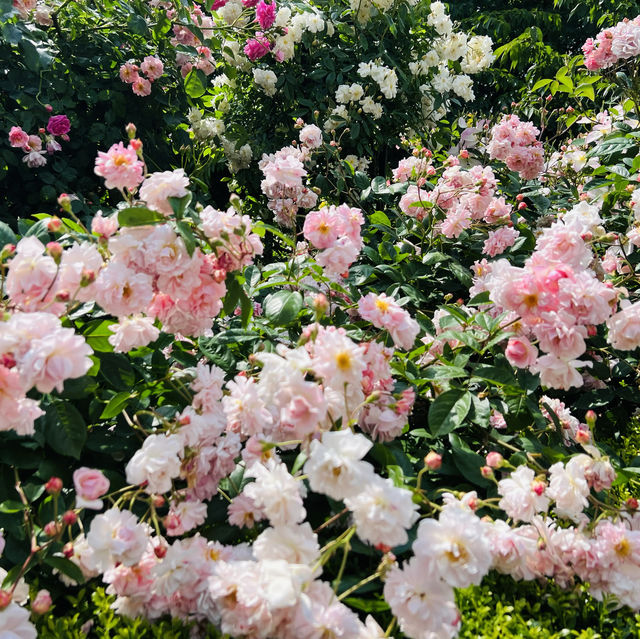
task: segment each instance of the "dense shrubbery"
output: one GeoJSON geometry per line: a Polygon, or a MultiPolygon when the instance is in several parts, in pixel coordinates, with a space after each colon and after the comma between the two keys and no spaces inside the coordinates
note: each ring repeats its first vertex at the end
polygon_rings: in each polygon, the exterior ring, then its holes
{"type": "Polygon", "coordinates": [[[485,70],[493,58],[490,40],[457,30],[441,2],[272,3],[219,0],[211,10],[188,2],[62,2],[49,6],[18,0],[0,3],[2,56],[10,62],[0,79],[7,140],[2,150],[4,221],[0,223],[0,431],[0,519],[4,576],[0,597],[0,630],[22,637],[46,636],[200,636],[334,638],[524,636],[627,636],[637,631],[640,531],[637,496],[639,462],[630,423],[638,408],[640,202],[636,22],[623,23],[584,45],[586,59],[570,57],[552,78],[538,80],[516,113],[465,113],[474,94],[470,74],[485,70]]]}

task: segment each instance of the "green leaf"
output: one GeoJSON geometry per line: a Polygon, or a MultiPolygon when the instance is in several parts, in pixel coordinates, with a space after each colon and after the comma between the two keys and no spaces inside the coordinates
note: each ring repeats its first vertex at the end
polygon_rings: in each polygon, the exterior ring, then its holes
{"type": "Polygon", "coordinates": [[[159,224],[166,221],[165,216],[158,212],[145,207],[137,206],[120,210],[118,213],[118,221],[120,226],[126,227],[130,227],[159,224]]]}
{"type": "Polygon", "coordinates": [[[282,290],[268,296],[265,300],[264,309],[265,315],[268,320],[276,325],[281,326],[288,324],[294,321],[301,310],[303,306],[303,299],[301,293],[282,290]]]}
{"type": "Polygon", "coordinates": [[[44,559],[44,563],[59,571],[74,581],[78,584],[84,583],[84,577],[80,568],[74,563],[65,557],[49,556],[44,559]]]}
{"type": "Polygon", "coordinates": [[[134,397],[129,391],[121,391],[111,398],[100,416],[100,419],[109,419],[120,414],[124,408],[134,397]]]}
{"type": "Polygon", "coordinates": [[[25,64],[31,71],[38,72],[49,67],[53,61],[53,56],[44,48],[38,47],[30,40],[24,38],[20,41],[19,45],[23,52],[23,56],[25,64]]]}
{"type": "Polygon", "coordinates": [[[7,244],[17,244],[17,237],[11,228],[4,222],[0,221],[0,250],[7,244]]]}
{"type": "Polygon", "coordinates": [[[144,18],[139,15],[135,14],[128,20],[128,27],[130,31],[136,34],[141,35],[147,35],[149,31],[147,24],[144,18]]]}
{"type": "Polygon", "coordinates": [[[429,428],[433,435],[436,436],[447,434],[462,425],[463,421],[469,412],[472,402],[472,398],[471,393],[462,389],[451,389],[438,396],[431,405],[429,409],[428,418],[429,428]]]}
{"type": "Polygon", "coordinates": [[[206,79],[203,81],[205,77],[201,70],[193,69],[185,76],[184,85],[185,90],[188,96],[195,99],[200,98],[206,91],[206,79]]]}
{"type": "Polygon", "coordinates": [[[190,226],[187,222],[183,221],[177,221],[176,225],[178,233],[182,238],[185,244],[186,249],[190,257],[192,257],[196,247],[196,239],[190,226]]]}
{"type": "Polygon", "coordinates": [[[7,514],[12,514],[23,511],[25,508],[24,504],[21,502],[13,500],[5,500],[0,505],[0,512],[7,514]]]}
{"type": "Polygon", "coordinates": [[[48,406],[46,410],[45,423],[45,438],[50,447],[61,455],[69,456],[79,459],[87,437],[87,427],[80,413],[72,403],[58,401],[48,406]]]}
{"type": "Polygon", "coordinates": [[[434,380],[442,380],[459,378],[468,376],[468,372],[464,369],[456,366],[439,365],[435,365],[425,368],[422,372],[421,379],[434,380]]]}

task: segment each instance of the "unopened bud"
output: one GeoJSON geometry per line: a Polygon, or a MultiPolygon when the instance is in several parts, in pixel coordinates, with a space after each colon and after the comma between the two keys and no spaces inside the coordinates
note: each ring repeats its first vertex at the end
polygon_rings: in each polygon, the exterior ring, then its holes
{"type": "Polygon", "coordinates": [[[6,590],[0,590],[0,610],[1,610],[7,607],[12,601],[12,593],[6,590]]]}
{"type": "Polygon", "coordinates": [[[51,521],[44,525],[44,533],[49,537],[54,537],[58,535],[60,531],[60,526],[56,521],[51,521]]]}
{"type": "Polygon", "coordinates": [[[328,312],[329,308],[329,303],[327,297],[322,292],[314,296],[313,303],[313,307],[315,312],[320,316],[324,315],[328,312]]]}
{"type": "Polygon", "coordinates": [[[48,104],[46,104],[45,107],[46,111],[50,113],[54,110],[53,109],[52,105],[48,104]]]}
{"type": "Polygon", "coordinates": [[[59,231],[62,226],[62,221],[57,217],[55,216],[48,219],[46,225],[49,232],[55,233],[59,231]]]}
{"type": "Polygon", "coordinates": [[[77,521],[77,515],[74,511],[70,510],[68,510],[62,515],[62,519],[65,524],[68,525],[74,525],[77,521]]]}
{"type": "Polygon", "coordinates": [[[638,501],[635,497],[630,497],[625,501],[625,505],[630,509],[634,510],[638,509],[638,501]]]}
{"type": "Polygon", "coordinates": [[[45,483],[45,489],[48,494],[59,494],[63,487],[63,482],[59,477],[53,476],[45,483]]]}
{"type": "Polygon", "coordinates": [[[469,154],[468,150],[464,149],[460,151],[459,156],[460,158],[464,159],[468,159],[469,155],[469,154]]]}
{"type": "Polygon", "coordinates": [[[63,252],[63,248],[61,244],[57,242],[53,241],[47,243],[46,247],[46,251],[54,260],[57,264],[60,260],[63,252]]]}
{"type": "Polygon", "coordinates": [[[43,615],[48,612],[52,604],[52,600],[49,591],[43,589],[38,592],[36,596],[33,600],[31,604],[31,610],[37,614],[43,615]]]}
{"type": "Polygon", "coordinates": [[[551,101],[553,97],[552,95],[547,95],[545,99],[546,99],[547,102],[551,101]]]}
{"type": "Polygon", "coordinates": [[[566,112],[569,113],[569,114],[574,112],[576,110],[573,107],[569,106],[567,107],[566,108],[566,112]]]}
{"type": "Polygon", "coordinates": [[[14,244],[5,244],[0,252],[0,262],[4,261],[10,257],[15,253],[16,247],[14,244]]]}
{"type": "Polygon", "coordinates": [[[160,508],[164,506],[166,502],[165,498],[161,495],[154,495],[153,500],[153,504],[155,508],[160,508]]]}
{"type": "Polygon", "coordinates": [[[133,150],[135,150],[138,154],[142,148],[143,144],[141,140],[139,139],[133,138],[135,139],[131,139],[129,144],[133,150]]]}
{"type": "Polygon", "coordinates": [[[167,546],[163,545],[159,545],[154,547],[154,554],[160,559],[164,558],[166,556],[167,552],[167,546]]]}
{"type": "Polygon", "coordinates": [[[94,282],[96,278],[95,271],[88,269],[84,269],[81,274],[80,287],[86,287],[90,285],[94,282]]]}
{"type": "Polygon", "coordinates": [[[230,203],[237,212],[241,213],[242,211],[242,207],[243,203],[241,199],[237,194],[234,193],[230,195],[229,201],[230,203]]]}
{"type": "Polygon", "coordinates": [[[71,213],[71,198],[67,193],[63,193],[58,197],[57,201],[60,207],[66,212],[71,213]]]}
{"type": "Polygon", "coordinates": [[[74,554],[74,548],[72,542],[68,542],[68,543],[64,545],[62,551],[64,555],[67,559],[71,558],[74,554]]]}
{"type": "Polygon", "coordinates": [[[493,469],[490,467],[485,465],[480,468],[480,471],[481,475],[485,478],[492,478],[494,475],[493,469]]]}
{"type": "Polygon", "coordinates": [[[424,462],[427,467],[430,470],[434,471],[440,469],[442,462],[442,455],[441,455],[435,451],[431,451],[424,457],[424,462]]]}
{"type": "Polygon", "coordinates": [[[136,134],[137,130],[135,124],[131,123],[128,123],[125,128],[125,130],[130,140],[134,138],[136,134]]]}
{"type": "Polygon", "coordinates": [[[576,442],[582,444],[588,444],[591,440],[591,434],[588,429],[579,427],[576,431],[575,438],[576,442]]]}
{"type": "Polygon", "coordinates": [[[591,409],[586,412],[585,416],[585,420],[588,426],[593,429],[595,425],[597,418],[597,414],[591,409]]]}
{"type": "Polygon", "coordinates": [[[534,493],[539,496],[541,496],[544,492],[546,488],[546,484],[543,482],[539,480],[534,480],[531,484],[531,488],[534,493]]]}
{"type": "Polygon", "coordinates": [[[58,291],[55,296],[55,301],[65,303],[69,300],[71,296],[69,291],[65,289],[58,291]]]}
{"type": "Polygon", "coordinates": [[[527,209],[527,205],[526,202],[523,201],[519,203],[517,207],[518,210],[523,210],[527,209]]]}
{"type": "Polygon", "coordinates": [[[499,452],[493,451],[488,453],[486,457],[486,464],[491,468],[495,469],[500,468],[503,463],[504,459],[502,455],[499,452]]]}

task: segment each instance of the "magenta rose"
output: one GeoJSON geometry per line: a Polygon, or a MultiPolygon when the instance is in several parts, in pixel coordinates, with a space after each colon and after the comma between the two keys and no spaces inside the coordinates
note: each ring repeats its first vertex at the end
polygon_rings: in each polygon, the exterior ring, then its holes
{"type": "Polygon", "coordinates": [[[73,476],[74,486],[77,494],[76,501],[76,506],[80,508],[87,508],[97,510],[102,509],[102,502],[99,498],[105,494],[109,489],[110,483],[101,471],[85,467],[81,467],[74,472],[73,476]]]}
{"type": "Polygon", "coordinates": [[[50,117],[47,126],[47,131],[53,135],[57,136],[67,134],[70,130],[70,121],[66,115],[58,115],[50,117]]]}

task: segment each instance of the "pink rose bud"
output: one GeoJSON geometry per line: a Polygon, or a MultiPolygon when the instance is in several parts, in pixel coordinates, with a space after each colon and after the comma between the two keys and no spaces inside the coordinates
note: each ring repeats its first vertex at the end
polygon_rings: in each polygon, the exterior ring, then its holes
{"type": "Polygon", "coordinates": [[[63,487],[63,483],[61,479],[57,477],[53,476],[47,481],[45,485],[45,489],[48,494],[59,494],[63,487]]]}
{"type": "Polygon", "coordinates": [[[66,303],[70,298],[71,296],[69,291],[65,289],[64,289],[57,292],[56,291],[55,300],[57,302],[66,303]]]}
{"type": "Polygon", "coordinates": [[[40,615],[44,614],[48,612],[52,604],[52,600],[49,592],[43,589],[38,592],[36,596],[33,600],[31,604],[31,608],[33,612],[40,615]]]}
{"type": "Polygon", "coordinates": [[[128,123],[125,128],[125,130],[130,140],[134,139],[136,135],[137,129],[134,123],[128,123]]]}
{"type": "Polygon", "coordinates": [[[521,193],[517,194],[515,199],[519,202],[523,201],[524,197],[525,196],[521,193]]]}
{"type": "Polygon", "coordinates": [[[519,203],[517,207],[518,210],[523,210],[527,209],[527,205],[526,202],[523,201],[519,203]]]}
{"type": "Polygon", "coordinates": [[[143,144],[141,140],[139,139],[133,138],[135,139],[131,139],[130,144],[131,148],[133,149],[137,152],[141,149],[142,149],[143,144]]]}
{"type": "Polygon", "coordinates": [[[165,498],[161,495],[155,495],[153,498],[153,503],[155,508],[160,508],[164,506],[166,502],[165,498]]]}
{"type": "Polygon", "coordinates": [[[547,102],[551,101],[553,97],[552,95],[547,95],[545,99],[546,99],[547,102]]]}
{"type": "Polygon", "coordinates": [[[85,269],[82,271],[80,285],[82,287],[86,287],[92,284],[96,280],[96,275],[94,271],[89,269],[85,269]]]}
{"type": "Polygon", "coordinates": [[[424,457],[424,462],[427,467],[428,468],[433,471],[437,470],[441,467],[442,463],[442,455],[441,455],[435,451],[431,451],[424,457]]]}
{"type": "Polygon", "coordinates": [[[314,297],[313,302],[313,307],[317,314],[324,315],[329,309],[329,303],[327,297],[323,293],[319,293],[314,297]]]}
{"type": "Polygon", "coordinates": [[[391,551],[392,547],[389,546],[383,543],[377,543],[375,547],[376,549],[385,554],[391,551]]]}
{"type": "Polygon", "coordinates": [[[504,460],[503,456],[499,452],[493,451],[488,453],[486,457],[486,464],[491,468],[495,469],[500,468],[504,460]]]}
{"type": "Polygon", "coordinates": [[[69,195],[63,192],[58,198],[57,202],[62,209],[66,212],[71,212],[71,199],[69,195]]]}
{"type": "Polygon", "coordinates": [[[0,610],[4,609],[5,608],[11,603],[12,603],[12,593],[6,590],[0,590],[0,610]]]}
{"type": "Polygon", "coordinates": [[[576,442],[582,444],[588,444],[591,440],[591,434],[589,430],[585,428],[579,427],[576,431],[575,438],[576,442]]]}
{"type": "Polygon", "coordinates": [[[490,467],[485,465],[480,468],[481,475],[485,478],[490,478],[494,476],[493,469],[490,467]]]}
{"type": "Polygon", "coordinates": [[[463,159],[468,159],[469,155],[469,154],[468,150],[464,149],[460,151],[459,156],[463,159]]]}
{"type": "Polygon", "coordinates": [[[10,257],[15,253],[16,247],[14,244],[5,244],[0,252],[0,261],[3,261],[10,257]]]}
{"type": "Polygon", "coordinates": [[[65,557],[69,558],[73,557],[74,553],[74,548],[72,542],[67,542],[63,547],[62,551],[65,557]]]}
{"type": "Polygon", "coordinates": [[[38,130],[40,134],[44,134],[46,131],[47,130],[43,127],[40,127],[38,130]]]}
{"type": "Polygon", "coordinates": [[[588,410],[585,415],[585,419],[587,424],[592,429],[595,425],[597,417],[596,413],[592,410],[588,410]]]}
{"type": "Polygon", "coordinates": [[[536,361],[538,354],[537,348],[525,337],[513,337],[509,339],[505,352],[505,356],[511,365],[518,368],[526,368],[530,366],[536,361]]]}
{"type": "Polygon", "coordinates": [[[48,231],[53,232],[55,232],[54,233],[59,231],[62,225],[62,221],[57,217],[52,217],[47,220],[47,227],[48,231]]]}
{"type": "Polygon", "coordinates": [[[44,533],[49,537],[55,537],[60,531],[60,527],[58,523],[54,521],[49,521],[44,527],[44,533]]]}
{"type": "Polygon", "coordinates": [[[47,111],[48,112],[52,112],[53,110],[53,109],[52,105],[46,103],[45,108],[47,111]]]}
{"type": "Polygon", "coordinates": [[[67,510],[62,516],[62,518],[63,522],[67,525],[74,525],[77,521],[77,515],[74,511],[70,510],[67,510]]]}
{"type": "Polygon", "coordinates": [[[61,257],[63,252],[63,246],[57,242],[48,242],[46,246],[46,251],[57,263],[61,257]]]}
{"type": "Polygon", "coordinates": [[[631,497],[626,500],[625,505],[630,509],[635,510],[637,509],[639,504],[637,499],[633,497],[631,497]]]}
{"type": "Polygon", "coordinates": [[[154,547],[154,554],[160,559],[164,558],[166,556],[167,552],[167,546],[163,545],[159,545],[154,547]]]}
{"type": "Polygon", "coordinates": [[[74,485],[76,492],[76,506],[80,508],[86,508],[94,510],[100,510],[103,504],[100,498],[108,492],[110,484],[109,481],[100,470],[82,467],[74,471],[73,477],[74,485]]]}

